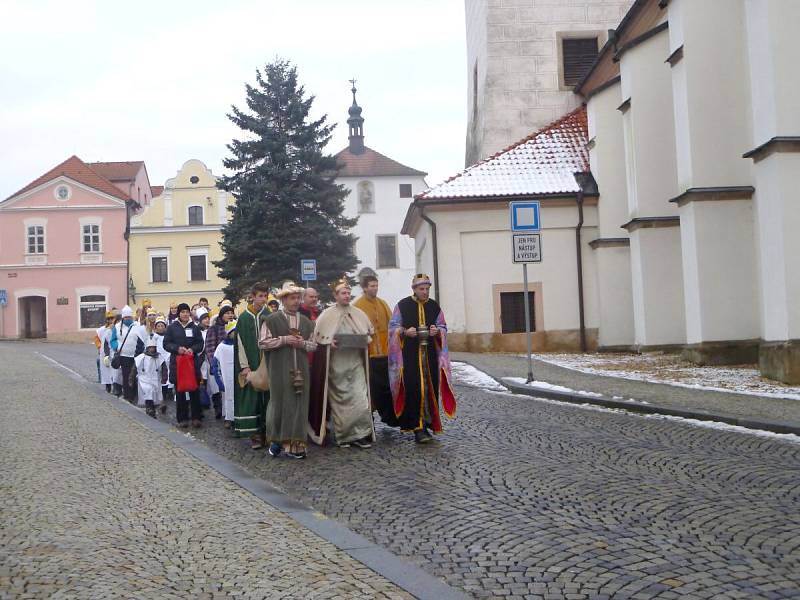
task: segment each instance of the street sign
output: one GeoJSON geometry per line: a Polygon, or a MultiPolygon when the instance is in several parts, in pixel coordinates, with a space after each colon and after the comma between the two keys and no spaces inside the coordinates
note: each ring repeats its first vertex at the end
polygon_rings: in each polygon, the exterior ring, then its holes
{"type": "Polygon", "coordinates": [[[511,231],[517,233],[534,233],[540,231],[540,205],[539,201],[518,201],[509,203],[511,226],[511,231]]]}
{"type": "Polygon", "coordinates": [[[7,305],[8,300],[7,291],[6,289],[0,289],[0,306],[4,306],[7,305]]]}
{"type": "Polygon", "coordinates": [[[541,234],[537,233],[531,234],[512,234],[513,246],[513,263],[538,263],[542,261],[541,252],[541,234]]]}
{"type": "Polygon", "coordinates": [[[301,259],[301,279],[304,281],[316,281],[317,277],[316,259],[301,259]]]}

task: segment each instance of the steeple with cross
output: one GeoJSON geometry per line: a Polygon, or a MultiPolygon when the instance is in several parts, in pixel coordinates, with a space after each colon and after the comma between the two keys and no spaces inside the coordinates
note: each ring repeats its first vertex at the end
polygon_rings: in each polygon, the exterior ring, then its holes
{"type": "Polygon", "coordinates": [[[364,139],[363,126],[364,120],[361,115],[362,109],[358,105],[356,99],[356,78],[349,80],[352,86],[351,91],[353,95],[353,101],[349,111],[349,117],[347,121],[349,128],[349,151],[356,155],[364,153],[364,139]]]}

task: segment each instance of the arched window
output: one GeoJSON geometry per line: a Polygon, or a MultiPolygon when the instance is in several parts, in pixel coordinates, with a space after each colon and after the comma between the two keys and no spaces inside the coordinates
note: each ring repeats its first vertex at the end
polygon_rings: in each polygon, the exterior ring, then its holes
{"type": "Polygon", "coordinates": [[[358,213],[375,213],[375,208],[374,185],[369,181],[360,181],[357,186],[358,200],[358,213]]]}

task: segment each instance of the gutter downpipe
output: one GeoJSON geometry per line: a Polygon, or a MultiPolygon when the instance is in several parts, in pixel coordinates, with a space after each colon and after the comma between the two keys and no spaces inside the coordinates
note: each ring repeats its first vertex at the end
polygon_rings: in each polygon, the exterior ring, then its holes
{"type": "Polygon", "coordinates": [[[438,303],[440,300],[439,268],[438,253],[438,249],[437,228],[436,223],[427,216],[424,211],[424,206],[418,204],[421,218],[427,223],[428,223],[431,229],[433,258],[434,282],[434,298],[438,303]]]}
{"type": "Polygon", "coordinates": [[[580,346],[581,352],[587,352],[584,299],[582,264],[581,231],[584,223],[583,205],[584,199],[584,192],[582,188],[576,196],[576,200],[578,211],[578,223],[575,230],[576,242],[576,261],[578,290],[579,312],[580,336],[580,346]]]}

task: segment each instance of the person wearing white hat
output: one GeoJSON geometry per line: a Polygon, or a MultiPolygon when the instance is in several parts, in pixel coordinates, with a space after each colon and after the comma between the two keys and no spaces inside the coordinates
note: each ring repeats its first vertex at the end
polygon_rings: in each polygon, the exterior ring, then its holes
{"type": "Polygon", "coordinates": [[[147,343],[145,351],[134,359],[137,371],[138,399],[138,407],[145,407],[147,415],[156,418],[156,408],[162,404],[162,385],[167,382],[168,372],[164,359],[158,353],[156,337],[151,337],[147,343]]]}
{"type": "Polygon", "coordinates": [[[110,345],[114,352],[120,354],[120,366],[122,373],[122,381],[123,397],[131,403],[136,401],[137,390],[133,380],[132,374],[135,368],[135,357],[144,352],[144,344],[139,334],[139,325],[134,321],[132,308],[126,304],[120,311],[121,321],[112,330],[110,345]]]}

